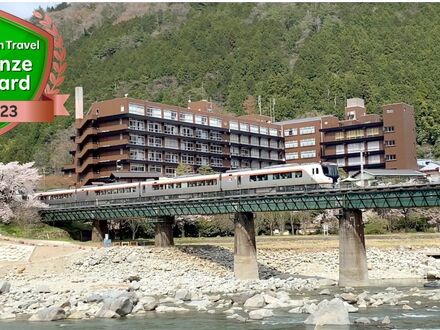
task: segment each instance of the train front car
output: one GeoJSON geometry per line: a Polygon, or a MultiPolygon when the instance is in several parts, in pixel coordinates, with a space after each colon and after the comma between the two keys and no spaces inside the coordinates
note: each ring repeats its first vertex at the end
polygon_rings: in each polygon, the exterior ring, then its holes
{"type": "Polygon", "coordinates": [[[321,164],[323,172],[323,174],[327,177],[331,178],[333,182],[333,184],[336,184],[339,178],[339,176],[338,165],[334,163],[328,163],[326,162],[321,164]]]}

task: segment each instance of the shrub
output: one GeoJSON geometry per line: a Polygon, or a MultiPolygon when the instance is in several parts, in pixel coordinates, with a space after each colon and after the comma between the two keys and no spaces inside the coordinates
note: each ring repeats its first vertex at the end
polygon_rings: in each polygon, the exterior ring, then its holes
{"type": "Polygon", "coordinates": [[[380,217],[371,217],[365,225],[365,226],[364,230],[365,234],[383,234],[387,233],[388,229],[387,221],[384,219],[380,217]]]}

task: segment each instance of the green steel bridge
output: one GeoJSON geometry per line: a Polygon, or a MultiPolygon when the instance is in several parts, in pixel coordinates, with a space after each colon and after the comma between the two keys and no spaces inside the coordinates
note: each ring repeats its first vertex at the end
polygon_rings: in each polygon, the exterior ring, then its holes
{"type": "Polygon", "coordinates": [[[69,221],[86,221],[105,220],[142,217],[159,219],[167,216],[184,215],[209,215],[244,212],[293,211],[337,209],[354,210],[388,208],[440,207],[440,184],[415,184],[413,185],[394,185],[377,187],[357,188],[341,188],[313,190],[289,191],[287,186],[283,192],[256,194],[252,191],[241,191],[200,194],[187,195],[183,198],[162,197],[144,198],[116,199],[109,201],[83,202],[75,202],[62,204],[39,210],[44,222],[69,221]]]}

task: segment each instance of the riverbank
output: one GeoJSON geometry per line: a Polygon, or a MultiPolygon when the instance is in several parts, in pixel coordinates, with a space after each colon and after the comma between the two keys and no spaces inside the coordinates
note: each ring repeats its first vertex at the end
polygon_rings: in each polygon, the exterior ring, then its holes
{"type": "MultiPolygon", "coordinates": [[[[239,322],[249,321],[274,320],[280,315],[299,314],[304,320],[315,313],[320,305],[335,298],[343,302],[352,323],[356,319],[354,315],[365,309],[374,311],[383,306],[397,308],[420,308],[431,309],[440,304],[440,293],[438,289],[424,290],[420,287],[400,289],[384,287],[364,294],[364,289],[336,288],[338,272],[338,250],[327,246],[335,242],[334,238],[311,238],[294,244],[313,244],[313,249],[301,249],[297,247],[280,248],[284,238],[279,236],[280,241],[271,238],[258,243],[258,258],[261,280],[255,281],[236,281],[233,276],[233,252],[228,245],[227,239],[219,245],[195,244],[194,240],[170,249],[161,249],[150,246],[101,248],[69,244],[33,246],[12,241],[0,243],[0,307],[0,319],[84,319],[147,316],[153,313],[204,313],[229,317],[239,322]],[[269,245],[269,241],[274,241],[275,247],[269,245]],[[322,244],[324,248],[316,250],[322,244]]],[[[420,283],[428,276],[432,278],[440,277],[440,260],[429,257],[425,254],[435,248],[435,244],[422,249],[415,245],[401,244],[392,248],[368,248],[369,277],[380,281],[402,279],[412,279],[414,284],[420,283]]]]}

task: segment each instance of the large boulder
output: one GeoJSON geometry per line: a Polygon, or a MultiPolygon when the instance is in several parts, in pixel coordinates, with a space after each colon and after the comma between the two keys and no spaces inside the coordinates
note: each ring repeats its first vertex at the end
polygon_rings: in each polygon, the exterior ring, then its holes
{"type": "Polygon", "coordinates": [[[253,320],[260,320],[264,318],[272,317],[273,315],[273,314],[272,310],[268,309],[256,309],[258,310],[254,310],[249,313],[249,318],[253,320]]]}
{"type": "Polygon", "coordinates": [[[158,306],[158,302],[157,301],[154,297],[147,296],[143,298],[138,302],[142,304],[145,311],[153,311],[158,306]]]}
{"type": "Polygon", "coordinates": [[[53,321],[65,319],[66,317],[65,311],[61,308],[57,307],[47,307],[49,308],[45,308],[41,309],[29,318],[29,321],[53,321]]]}
{"type": "Polygon", "coordinates": [[[260,308],[265,306],[265,300],[262,294],[257,294],[252,297],[246,300],[245,304],[244,302],[244,307],[251,308],[260,308]]]}
{"type": "Polygon", "coordinates": [[[317,306],[317,310],[312,313],[304,322],[305,324],[320,325],[349,325],[350,323],[349,319],[348,312],[342,300],[336,298],[330,301],[326,300],[321,301],[317,306]]]}
{"type": "Polygon", "coordinates": [[[124,316],[130,313],[133,309],[133,302],[129,298],[124,296],[113,298],[107,298],[104,300],[104,304],[101,309],[97,312],[96,317],[105,318],[114,318],[115,315],[108,312],[112,312],[120,316],[124,316]]]}
{"type": "Polygon", "coordinates": [[[4,293],[8,293],[9,291],[11,286],[9,282],[5,281],[0,281],[0,294],[4,293]]]}
{"type": "Polygon", "coordinates": [[[187,301],[191,300],[191,294],[188,290],[184,289],[180,289],[176,291],[175,295],[175,299],[180,300],[187,301]]]}

